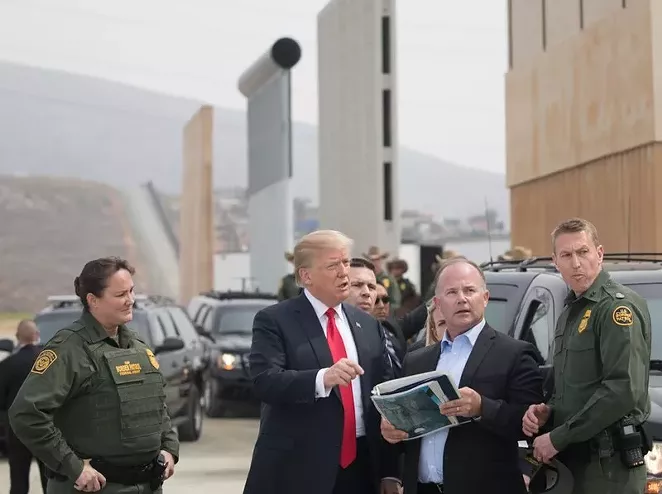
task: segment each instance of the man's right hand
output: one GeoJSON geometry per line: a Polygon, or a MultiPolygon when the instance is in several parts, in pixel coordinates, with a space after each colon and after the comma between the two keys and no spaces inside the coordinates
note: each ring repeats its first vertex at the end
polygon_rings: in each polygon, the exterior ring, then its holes
{"type": "Polygon", "coordinates": [[[524,415],[522,421],[522,430],[528,437],[532,437],[540,432],[540,429],[545,425],[549,418],[551,413],[551,408],[545,404],[535,404],[530,406],[524,415]]]}
{"type": "Polygon", "coordinates": [[[409,436],[406,432],[396,429],[389,421],[382,417],[381,422],[381,433],[385,440],[391,444],[395,444],[401,442],[409,436]]]}
{"type": "Polygon", "coordinates": [[[345,386],[351,383],[352,380],[358,376],[363,375],[364,373],[363,369],[356,363],[346,358],[343,358],[339,360],[325,372],[323,380],[324,386],[327,390],[337,385],[345,386]]]}
{"type": "Polygon", "coordinates": [[[106,485],[106,481],[105,477],[91,466],[90,465],[89,460],[84,460],[84,465],[83,470],[73,486],[78,490],[84,492],[96,492],[101,490],[106,485]]]}

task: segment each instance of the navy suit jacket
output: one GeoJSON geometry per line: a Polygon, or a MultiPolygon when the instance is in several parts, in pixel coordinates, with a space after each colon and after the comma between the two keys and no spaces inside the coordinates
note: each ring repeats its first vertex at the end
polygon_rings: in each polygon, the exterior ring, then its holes
{"type": "MultiPolygon", "coordinates": [[[[318,370],[334,365],[326,338],[316,313],[305,295],[292,298],[261,310],[254,318],[252,344],[249,361],[254,393],[262,403],[260,428],[243,494],[331,494],[338,471],[343,425],[343,409],[338,387],[326,398],[315,399],[315,381],[318,370]]],[[[377,320],[359,309],[343,303],[343,308],[353,335],[360,363],[365,373],[360,377],[366,436],[369,444],[371,469],[365,474],[373,476],[377,490],[380,478],[398,476],[397,453],[383,439],[380,432],[380,416],[370,398],[372,387],[391,378],[393,372],[385,345],[384,334],[377,320]]]]}

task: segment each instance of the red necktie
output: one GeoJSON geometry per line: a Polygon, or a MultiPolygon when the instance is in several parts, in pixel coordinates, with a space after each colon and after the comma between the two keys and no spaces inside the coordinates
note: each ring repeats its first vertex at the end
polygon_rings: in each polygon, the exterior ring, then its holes
{"type": "MultiPolygon", "coordinates": [[[[343,432],[341,447],[340,465],[343,469],[351,464],[356,457],[356,421],[352,385],[351,383],[346,386],[339,386],[340,395],[344,411],[343,432]]],[[[344,344],[335,322],[336,311],[330,307],[326,312],[328,320],[327,325],[327,339],[328,343],[334,363],[347,356],[344,344]]]]}

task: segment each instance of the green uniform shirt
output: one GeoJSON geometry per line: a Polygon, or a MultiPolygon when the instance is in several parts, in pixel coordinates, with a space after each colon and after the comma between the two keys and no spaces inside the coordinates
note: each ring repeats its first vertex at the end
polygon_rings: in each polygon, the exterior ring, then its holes
{"type": "Polygon", "coordinates": [[[178,461],[179,445],[177,434],[172,428],[165,404],[164,380],[153,352],[135,333],[124,326],[119,327],[117,341],[107,335],[104,329],[88,311],[84,311],[80,319],[54,336],[37,358],[30,373],[9,410],[9,417],[12,428],[20,441],[52,470],[73,480],[77,479],[83,469],[83,459],[97,458],[123,465],[132,466],[148,463],[162,450],[169,452],[178,461]]]}
{"type": "Polygon", "coordinates": [[[281,301],[293,298],[299,295],[300,291],[300,287],[296,283],[294,274],[291,273],[284,276],[281,280],[278,292],[278,300],[281,301]]]}
{"type": "Polygon", "coordinates": [[[651,319],[646,301],[632,290],[613,281],[606,272],[602,271],[591,287],[583,294],[577,298],[572,291],[566,300],[566,306],[558,321],[555,333],[553,349],[553,359],[555,390],[551,400],[553,428],[550,438],[555,448],[562,452],[569,444],[588,441],[629,413],[640,424],[648,418],[650,411],[648,388],[651,347],[651,319]]]}
{"type": "Polygon", "coordinates": [[[382,272],[376,275],[376,281],[381,284],[386,288],[390,301],[390,306],[392,311],[398,309],[401,305],[401,293],[397,283],[393,277],[386,272],[382,271],[382,272]]]}
{"type": "Polygon", "coordinates": [[[408,278],[403,277],[397,280],[399,289],[401,294],[401,302],[402,304],[406,303],[409,299],[416,298],[418,294],[414,285],[408,278]]]}

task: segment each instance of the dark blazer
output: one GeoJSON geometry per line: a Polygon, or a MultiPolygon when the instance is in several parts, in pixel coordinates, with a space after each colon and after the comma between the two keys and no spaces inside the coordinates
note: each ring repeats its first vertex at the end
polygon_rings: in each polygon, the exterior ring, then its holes
{"type": "MultiPolygon", "coordinates": [[[[522,418],[529,405],[542,402],[542,376],[535,359],[535,353],[532,344],[516,340],[486,325],[478,337],[466,365],[458,387],[470,387],[482,396],[482,415],[480,419],[453,428],[449,431],[444,452],[444,494],[525,494],[526,490],[518,462],[518,440],[523,439],[522,418]]],[[[407,354],[403,368],[406,376],[435,370],[440,354],[440,342],[407,354]]],[[[421,441],[413,440],[402,443],[405,451],[404,466],[404,491],[408,494],[416,494],[421,441]]]]}
{"type": "Polygon", "coordinates": [[[40,345],[25,345],[16,352],[3,360],[0,364],[0,411],[6,413],[13,402],[20,388],[30,372],[36,358],[42,349],[40,345]]]}
{"type": "MultiPolygon", "coordinates": [[[[331,494],[338,470],[343,423],[343,410],[338,387],[327,398],[315,399],[315,379],[319,370],[334,365],[327,341],[315,311],[305,295],[301,294],[297,297],[268,307],[257,313],[254,320],[252,345],[249,358],[254,394],[262,403],[260,428],[243,494],[331,494]]],[[[380,416],[369,397],[375,385],[391,378],[393,372],[385,345],[384,334],[377,320],[358,308],[343,303],[343,309],[352,331],[359,358],[359,362],[365,373],[361,378],[364,425],[370,450],[371,472],[378,488],[380,478],[398,476],[397,456],[380,435],[380,416]]]]}

